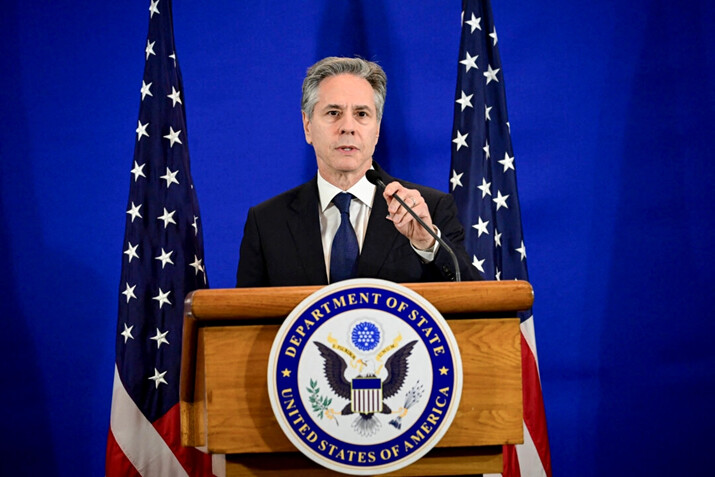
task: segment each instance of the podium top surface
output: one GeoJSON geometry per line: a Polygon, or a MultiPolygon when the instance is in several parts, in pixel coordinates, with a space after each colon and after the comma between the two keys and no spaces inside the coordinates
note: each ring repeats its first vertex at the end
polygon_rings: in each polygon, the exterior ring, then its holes
{"type": "MultiPolygon", "coordinates": [[[[304,299],[323,286],[296,286],[290,287],[239,288],[231,289],[207,289],[195,291],[186,296],[185,311],[196,321],[228,319],[233,320],[252,320],[263,318],[284,318],[304,299]]],[[[534,301],[533,288],[527,281],[480,281],[458,282],[412,283],[400,284],[423,296],[444,314],[495,312],[514,312],[530,309],[534,301]]]]}

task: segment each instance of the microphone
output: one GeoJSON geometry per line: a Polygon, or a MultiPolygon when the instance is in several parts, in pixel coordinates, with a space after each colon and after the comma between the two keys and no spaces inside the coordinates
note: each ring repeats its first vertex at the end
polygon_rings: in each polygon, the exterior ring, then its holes
{"type": "MultiPolygon", "coordinates": [[[[403,199],[398,196],[396,192],[391,196],[399,202],[412,216],[449,254],[452,259],[455,270],[455,281],[460,282],[461,280],[461,274],[456,254],[446,242],[434,232],[434,230],[430,227],[415,213],[413,209],[406,204],[403,199]]],[[[384,189],[386,186],[382,180],[380,175],[376,170],[371,169],[366,172],[366,179],[371,183],[384,189]]]]}

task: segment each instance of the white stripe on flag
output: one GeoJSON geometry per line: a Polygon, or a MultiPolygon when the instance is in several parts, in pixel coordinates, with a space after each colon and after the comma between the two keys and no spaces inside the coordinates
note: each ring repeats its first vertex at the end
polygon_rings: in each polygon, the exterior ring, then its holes
{"type": "Polygon", "coordinates": [[[127,458],[142,476],[161,477],[176,477],[188,475],[171,450],[150,422],[143,415],[124,388],[115,363],[115,369],[111,413],[110,426],[115,439],[127,458]]]}
{"type": "MultiPolygon", "coordinates": [[[[521,475],[523,477],[546,477],[546,473],[544,469],[541,461],[530,434],[525,424],[523,425],[524,438],[524,443],[515,446],[520,467],[521,475]]],[[[500,477],[503,475],[502,474],[483,474],[483,477],[500,477]]]]}
{"type": "Polygon", "coordinates": [[[226,477],[226,456],[223,454],[212,454],[212,473],[217,477],[226,477]]]}
{"type": "Polygon", "coordinates": [[[528,429],[524,422],[524,443],[521,445],[516,445],[515,447],[518,458],[522,476],[527,477],[546,477],[546,473],[539,455],[528,429]]]}
{"type": "Polygon", "coordinates": [[[539,383],[540,381],[540,374],[538,358],[536,347],[535,334],[533,314],[525,320],[520,324],[521,331],[526,341],[526,342],[530,349],[535,361],[537,369],[537,373],[539,373],[539,383]]]}

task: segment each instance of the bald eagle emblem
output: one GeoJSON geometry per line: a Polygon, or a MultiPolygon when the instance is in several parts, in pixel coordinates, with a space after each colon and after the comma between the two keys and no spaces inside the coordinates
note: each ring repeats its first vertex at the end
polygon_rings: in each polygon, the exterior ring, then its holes
{"type": "MultiPolygon", "coordinates": [[[[349,363],[329,347],[315,340],[314,343],[323,359],[323,369],[326,380],[334,394],[343,399],[349,401],[339,412],[331,409],[327,410],[328,416],[358,414],[352,425],[353,429],[360,435],[364,437],[369,437],[377,433],[382,425],[375,414],[391,415],[393,411],[384,401],[397,395],[403,386],[408,373],[409,367],[408,359],[418,341],[414,340],[397,349],[387,360],[384,366],[387,375],[383,381],[374,370],[369,368],[371,363],[357,360],[367,367],[367,372],[358,375],[350,380],[345,376],[349,363]]],[[[407,407],[402,407],[398,410],[399,418],[389,421],[394,427],[399,428],[401,419],[407,412],[407,407]]]]}

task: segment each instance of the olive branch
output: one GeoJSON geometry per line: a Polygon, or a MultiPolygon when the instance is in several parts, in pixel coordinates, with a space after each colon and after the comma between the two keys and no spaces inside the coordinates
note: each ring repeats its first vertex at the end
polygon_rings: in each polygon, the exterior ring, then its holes
{"type": "Polygon", "coordinates": [[[332,401],[332,399],[325,396],[321,397],[319,394],[320,389],[317,386],[317,381],[310,379],[310,385],[307,389],[310,394],[309,400],[313,410],[313,412],[318,414],[319,418],[324,418],[324,413],[329,407],[332,401]]]}

